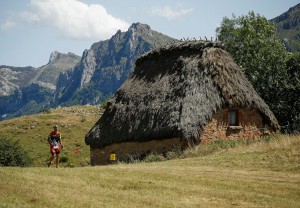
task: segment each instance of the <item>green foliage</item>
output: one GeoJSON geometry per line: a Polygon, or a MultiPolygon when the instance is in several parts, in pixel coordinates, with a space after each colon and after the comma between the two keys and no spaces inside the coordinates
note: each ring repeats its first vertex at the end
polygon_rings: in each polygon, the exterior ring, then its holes
{"type": "Polygon", "coordinates": [[[167,160],[176,159],[183,158],[183,154],[184,152],[182,148],[183,147],[177,146],[175,146],[172,150],[167,152],[165,157],[166,157],[167,160]]]}
{"type": "Polygon", "coordinates": [[[109,101],[111,97],[107,97],[103,103],[101,104],[101,108],[104,109],[106,109],[109,101]]]}
{"type": "Polygon", "coordinates": [[[233,20],[225,17],[219,28],[217,28],[217,32],[218,38],[224,42],[227,51],[229,51],[237,63],[242,69],[257,91],[261,94],[269,93],[271,91],[280,86],[281,77],[285,75],[284,71],[285,67],[285,58],[287,54],[283,45],[275,34],[275,28],[273,24],[268,22],[266,18],[249,11],[249,15],[238,17],[233,16],[233,20]]]}
{"type": "Polygon", "coordinates": [[[2,137],[0,137],[0,166],[19,166],[23,167],[25,166],[29,166],[32,164],[32,160],[31,159],[28,155],[27,152],[25,152],[19,143],[19,140],[15,141],[10,140],[2,137]]]}
{"type": "Polygon", "coordinates": [[[278,119],[284,121],[286,121],[282,123],[287,131],[296,131],[300,132],[300,101],[299,97],[300,93],[300,54],[291,54],[291,56],[290,54],[286,63],[287,73],[287,81],[282,93],[284,102],[283,101],[283,105],[285,112],[279,115],[278,114],[278,119]]]}
{"type": "Polygon", "coordinates": [[[51,109],[46,109],[41,112],[45,114],[50,114],[51,113],[51,109]]]}
{"type": "Polygon", "coordinates": [[[102,109],[106,109],[107,105],[107,101],[106,101],[102,103],[101,106],[102,109]]]}
{"type": "Polygon", "coordinates": [[[158,162],[165,161],[166,159],[162,154],[158,154],[152,153],[148,155],[147,155],[143,161],[146,162],[158,162]]]}
{"type": "Polygon", "coordinates": [[[60,161],[61,163],[65,163],[69,161],[68,157],[64,156],[62,156],[61,158],[60,156],[60,161]]]}
{"type": "Polygon", "coordinates": [[[285,125],[289,124],[293,125],[298,122],[299,116],[299,57],[289,58],[284,46],[276,35],[275,30],[275,26],[262,16],[253,12],[249,12],[249,14],[245,16],[229,18],[225,17],[222,22],[220,27],[216,30],[218,38],[224,42],[227,51],[229,51],[237,63],[242,69],[254,88],[270,107],[281,125],[285,125]]]}

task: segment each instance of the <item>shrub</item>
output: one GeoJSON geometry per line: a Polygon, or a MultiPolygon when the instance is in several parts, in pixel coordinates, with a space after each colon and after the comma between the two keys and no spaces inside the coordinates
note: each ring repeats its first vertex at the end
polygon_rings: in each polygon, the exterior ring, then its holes
{"type": "Polygon", "coordinates": [[[182,158],[184,157],[183,153],[184,153],[182,148],[180,146],[176,146],[170,151],[166,152],[166,159],[170,160],[173,159],[177,159],[182,158]]]}
{"type": "Polygon", "coordinates": [[[46,109],[41,112],[45,114],[50,114],[51,113],[51,109],[46,109]]]}
{"type": "Polygon", "coordinates": [[[107,101],[106,101],[102,103],[101,106],[102,109],[106,109],[107,107],[107,101]]]}
{"type": "Polygon", "coordinates": [[[64,156],[62,156],[61,158],[60,156],[60,161],[61,163],[65,163],[68,162],[68,157],[64,156]]]}
{"type": "Polygon", "coordinates": [[[163,155],[159,154],[156,154],[152,153],[148,155],[147,155],[143,161],[146,162],[158,162],[165,161],[166,159],[163,155]]]}
{"type": "Polygon", "coordinates": [[[31,159],[26,151],[24,151],[19,142],[19,140],[15,141],[0,137],[0,166],[19,166],[23,167],[26,166],[30,166],[32,163],[32,159],[31,159]]]}

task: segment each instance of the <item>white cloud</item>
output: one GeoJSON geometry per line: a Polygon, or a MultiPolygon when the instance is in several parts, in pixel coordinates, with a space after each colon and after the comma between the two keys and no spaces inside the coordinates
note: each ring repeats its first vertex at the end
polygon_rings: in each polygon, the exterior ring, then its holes
{"type": "Polygon", "coordinates": [[[90,39],[95,40],[110,38],[119,29],[123,31],[128,29],[129,25],[126,21],[115,17],[109,14],[103,6],[99,4],[93,4],[89,5],[79,1],[80,0],[31,0],[30,5],[32,10],[20,12],[19,16],[21,20],[29,24],[40,24],[49,27],[51,27],[60,32],[64,36],[79,39],[90,39]]]}
{"type": "Polygon", "coordinates": [[[26,21],[28,23],[36,23],[40,22],[40,16],[38,14],[26,11],[21,12],[18,16],[20,18],[21,18],[22,21],[26,21]]]}
{"type": "Polygon", "coordinates": [[[173,9],[169,6],[165,6],[163,7],[153,7],[151,11],[151,14],[155,16],[165,17],[166,18],[170,20],[173,20],[179,18],[188,14],[192,12],[193,10],[193,8],[185,9],[181,9],[177,10],[173,9]]]}
{"type": "Polygon", "coordinates": [[[16,26],[15,22],[14,22],[10,20],[7,20],[3,22],[0,26],[1,30],[6,31],[11,29],[16,26]]]}

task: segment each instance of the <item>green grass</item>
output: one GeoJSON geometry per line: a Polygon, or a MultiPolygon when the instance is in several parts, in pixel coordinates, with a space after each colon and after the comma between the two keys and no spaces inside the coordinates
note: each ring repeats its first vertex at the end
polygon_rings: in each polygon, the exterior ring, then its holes
{"type": "Polygon", "coordinates": [[[76,167],[86,166],[90,164],[89,146],[86,145],[84,141],[85,134],[89,131],[99,118],[99,109],[94,106],[76,106],[67,108],[51,109],[47,110],[39,114],[21,117],[5,121],[0,122],[0,136],[12,140],[19,140],[21,145],[33,160],[33,166],[40,167],[46,167],[46,161],[50,158],[49,147],[47,140],[48,135],[53,129],[53,124],[58,124],[62,137],[64,148],[61,153],[61,156],[67,158],[61,165],[63,167],[78,166],[76,167]],[[77,155],[73,154],[75,149],[80,150],[77,155]]]}
{"type": "Polygon", "coordinates": [[[230,148],[220,149],[205,156],[194,156],[189,158],[148,163],[142,162],[131,164],[119,164],[99,167],[49,168],[34,167],[30,168],[0,168],[0,207],[278,207],[283,208],[300,207],[300,135],[291,137],[282,136],[274,140],[241,145],[230,148]]]}
{"type": "Polygon", "coordinates": [[[19,140],[21,144],[34,160],[33,167],[26,168],[14,167],[0,167],[0,207],[206,207],[300,207],[300,135],[288,136],[269,137],[259,141],[222,141],[191,147],[184,151],[176,149],[164,155],[151,154],[141,161],[132,161],[135,163],[121,163],[114,165],[95,167],[89,167],[89,148],[84,142],[84,136],[99,118],[99,111],[97,107],[84,107],[76,106],[74,107],[48,110],[38,115],[26,116],[6,121],[0,122],[0,136],[15,140],[19,140]],[[63,142],[66,149],[62,151],[61,157],[62,161],[60,169],[46,167],[46,162],[50,155],[47,140],[48,133],[52,130],[53,124],[58,124],[63,137],[63,142]],[[74,149],[78,149],[80,154],[74,155],[74,149]]]}

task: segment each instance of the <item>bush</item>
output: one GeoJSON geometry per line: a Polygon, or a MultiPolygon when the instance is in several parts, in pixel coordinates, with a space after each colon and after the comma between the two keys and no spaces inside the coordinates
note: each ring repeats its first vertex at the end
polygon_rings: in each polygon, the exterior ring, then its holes
{"type": "Polygon", "coordinates": [[[146,162],[158,162],[165,161],[166,159],[163,155],[159,154],[156,154],[152,153],[148,155],[147,155],[143,161],[146,162]]]}
{"type": "Polygon", "coordinates": [[[183,153],[184,153],[182,148],[180,146],[176,146],[170,151],[166,152],[166,156],[165,156],[167,160],[176,159],[182,158],[184,157],[183,153]]]}
{"type": "Polygon", "coordinates": [[[61,158],[60,156],[60,161],[61,163],[65,163],[68,162],[69,159],[67,158],[69,157],[63,156],[61,158]]]}
{"type": "Polygon", "coordinates": [[[46,109],[41,112],[45,114],[50,114],[51,113],[51,109],[46,109]]]}
{"type": "Polygon", "coordinates": [[[15,141],[0,137],[0,166],[22,166],[20,167],[29,166],[32,164],[32,160],[29,156],[27,152],[23,150],[23,149],[19,143],[19,140],[15,141]]]}

